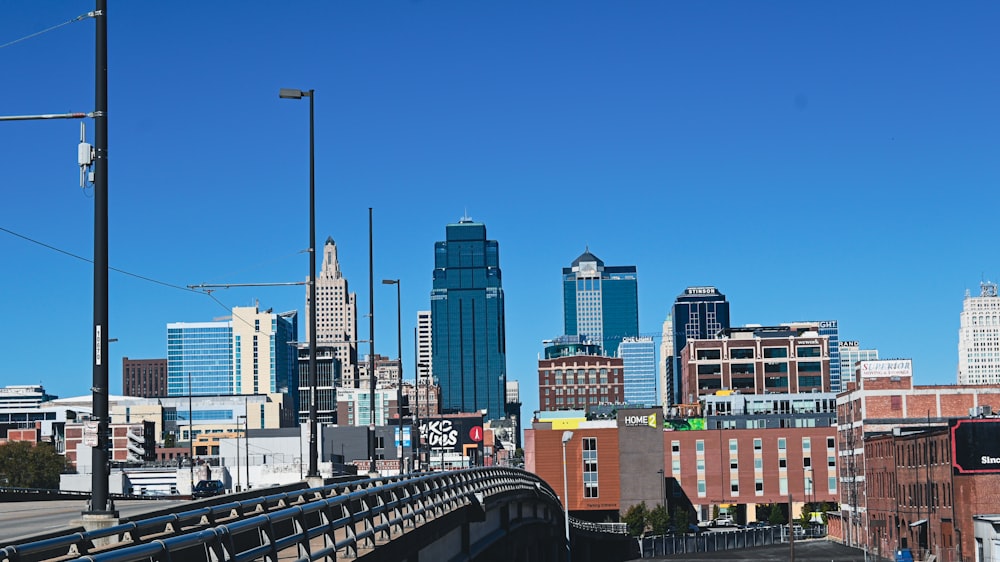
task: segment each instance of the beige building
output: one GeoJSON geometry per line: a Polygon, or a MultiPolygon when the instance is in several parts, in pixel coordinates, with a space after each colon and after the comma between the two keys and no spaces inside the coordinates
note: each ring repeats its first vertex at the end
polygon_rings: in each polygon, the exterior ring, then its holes
{"type": "MultiPolygon", "coordinates": [[[[341,366],[343,384],[347,385],[357,380],[357,365],[358,361],[357,344],[357,324],[356,293],[349,292],[347,279],[342,276],[337,255],[337,245],[329,236],[324,244],[321,270],[316,279],[316,320],[317,344],[333,348],[335,355],[341,366]]],[[[313,311],[307,286],[306,295],[306,315],[305,342],[311,339],[309,318],[313,311]]]]}

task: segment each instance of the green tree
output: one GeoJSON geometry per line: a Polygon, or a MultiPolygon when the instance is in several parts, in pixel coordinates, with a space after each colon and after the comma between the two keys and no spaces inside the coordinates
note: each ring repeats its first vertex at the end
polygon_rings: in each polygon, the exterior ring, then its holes
{"type": "Polygon", "coordinates": [[[648,514],[648,510],[644,501],[639,504],[634,505],[630,507],[622,518],[622,521],[626,523],[629,534],[633,536],[641,536],[645,530],[648,514]]]}
{"type": "Polygon", "coordinates": [[[9,442],[0,446],[0,481],[6,481],[6,486],[29,488],[43,488],[58,489],[60,476],[66,465],[65,458],[57,453],[52,445],[48,443],[9,442]]]}
{"type": "Polygon", "coordinates": [[[713,513],[712,517],[713,521],[718,519],[720,514],[720,508],[718,505],[714,505],[712,513],[713,513]]]}
{"type": "Polygon", "coordinates": [[[675,533],[680,534],[686,533],[690,524],[691,524],[689,511],[679,506],[675,508],[672,519],[672,524],[675,530],[675,533]]]}
{"type": "Polygon", "coordinates": [[[785,517],[779,505],[775,503],[772,506],[768,520],[770,524],[775,525],[780,525],[785,523],[786,521],[785,517]]]}
{"type": "Polygon", "coordinates": [[[666,508],[662,505],[658,505],[650,511],[647,516],[648,521],[654,535],[665,535],[670,524],[670,517],[666,508]]]}

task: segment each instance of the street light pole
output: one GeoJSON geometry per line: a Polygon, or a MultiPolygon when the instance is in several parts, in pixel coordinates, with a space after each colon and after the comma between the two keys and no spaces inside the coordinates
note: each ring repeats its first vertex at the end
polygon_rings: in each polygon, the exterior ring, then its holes
{"type": "Polygon", "coordinates": [[[399,365],[399,378],[397,386],[397,411],[399,438],[397,448],[397,456],[399,463],[399,474],[403,474],[403,424],[401,404],[402,400],[403,367],[401,355],[401,320],[400,279],[383,279],[382,283],[388,285],[395,285],[397,290],[397,357],[399,365]]]}
{"type": "Polygon", "coordinates": [[[562,438],[562,452],[563,468],[564,490],[563,498],[565,527],[565,534],[567,554],[567,562],[571,561],[571,551],[570,530],[568,504],[568,484],[567,475],[566,452],[566,443],[572,439],[573,435],[573,431],[564,431],[562,438]]]}
{"type": "Polygon", "coordinates": [[[315,238],[315,156],[314,133],[314,89],[306,91],[294,89],[280,88],[278,98],[287,99],[309,98],[309,120],[310,184],[309,189],[310,209],[309,256],[309,291],[310,313],[307,320],[309,328],[309,359],[308,363],[310,391],[309,420],[309,467],[307,478],[319,478],[318,463],[317,432],[317,406],[318,400],[316,362],[316,313],[317,309],[316,294],[316,261],[315,238]]]}

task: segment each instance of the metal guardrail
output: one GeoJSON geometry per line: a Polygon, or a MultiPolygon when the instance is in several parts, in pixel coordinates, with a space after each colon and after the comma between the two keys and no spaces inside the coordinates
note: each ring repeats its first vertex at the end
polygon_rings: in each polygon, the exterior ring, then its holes
{"type": "Polygon", "coordinates": [[[588,531],[624,535],[628,534],[627,523],[597,523],[578,519],[570,516],[570,524],[572,528],[588,531]]]}
{"type": "Polygon", "coordinates": [[[740,549],[778,544],[782,541],[778,526],[753,529],[729,529],[717,531],[705,531],[700,533],[671,536],[647,536],[638,538],[642,558],[656,558],[680,554],[704,552],[715,552],[734,549],[740,549]]]}
{"type": "Polygon", "coordinates": [[[0,562],[38,562],[44,560],[69,560],[113,562],[129,562],[141,560],[205,560],[244,562],[263,557],[274,561],[282,551],[294,550],[297,561],[357,556],[361,550],[375,548],[378,543],[458,508],[480,504],[488,497],[512,493],[527,494],[558,504],[558,498],[552,489],[536,475],[517,469],[493,467],[447,472],[353,481],[210,506],[101,529],[0,548],[0,562]],[[313,542],[320,538],[323,547],[313,550],[313,542]]]}

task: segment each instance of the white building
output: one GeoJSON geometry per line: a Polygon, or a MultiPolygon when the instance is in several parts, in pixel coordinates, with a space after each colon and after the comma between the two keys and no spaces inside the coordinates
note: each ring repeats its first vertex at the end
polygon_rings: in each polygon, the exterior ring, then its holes
{"type": "Polygon", "coordinates": [[[848,383],[855,382],[855,372],[858,362],[878,360],[878,349],[861,349],[857,341],[839,341],[839,348],[840,374],[840,387],[832,390],[836,391],[845,390],[848,383]]]}
{"type": "Polygon", "coordinates": [[[431,376],[432,368],[432,326],[431,311],[417,311],[417,332],[416,336],[417,346],[417,372],[420,380],[424,380],[431,376]]]}
{"type": "Polygon", "coordinates": [[[957,377],[958,384],[1000,384],[1000,297],[998,297],[997,283],[983,282],[981,286],[981,294],[973,298],[967,290],[963,303],[963,309],[960,315],[960,324],[958,354],[959,359],[957,377]]]}

